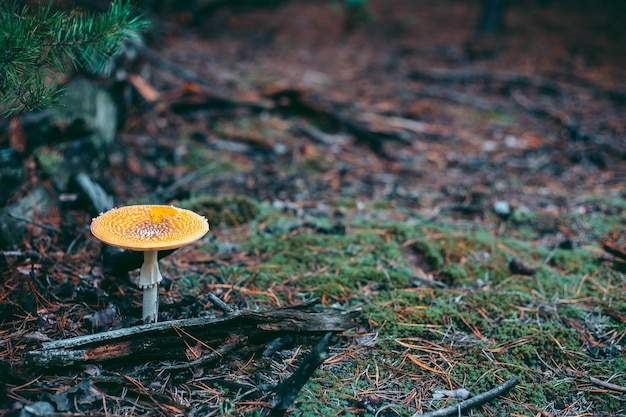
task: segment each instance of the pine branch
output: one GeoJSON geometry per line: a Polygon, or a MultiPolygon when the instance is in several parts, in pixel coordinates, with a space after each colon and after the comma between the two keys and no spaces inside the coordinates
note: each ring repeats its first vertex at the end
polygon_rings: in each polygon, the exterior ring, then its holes
{"type": "Polygon", "coordinates": [[[137,13],[127,0],[115,0],[107,12],[98,14],[75,11],[67,12],[53,11],[50,5],[40,6],[36,11],[32,11],[26,6],[20,6],[17,0],[0,4],[0,107],[4,107],[4,113],[8,116],[19,112],[53,105],[63,92],[58,87],[59,75],[68,71],[72,65],[76,68],[86,68],[99,73],[108,71],[111,58],[122,49],[125,40],[138,38],[140,32],[147,26],[147,22],[137,13]]]}

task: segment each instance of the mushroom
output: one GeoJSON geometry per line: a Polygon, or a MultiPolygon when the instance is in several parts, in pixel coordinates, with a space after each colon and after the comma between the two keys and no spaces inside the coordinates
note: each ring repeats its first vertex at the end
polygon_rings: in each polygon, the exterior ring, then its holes
{"type": "Polygon", "coordinates": [[[157,254],[159,250],[177,249],[201,238],[209,231],[209,225],[207,219],[189,210],[165,205],[133,205],[111,209],[92,220],[91,231],[94,236],[106,244],[130,250],[144,252],[144,261],[140,271],[138,286],[143,289],[142,317],[145,323],[152,323],[157,321],[158,315],[158,284],[163,279],[159,270],[157,254]]]}

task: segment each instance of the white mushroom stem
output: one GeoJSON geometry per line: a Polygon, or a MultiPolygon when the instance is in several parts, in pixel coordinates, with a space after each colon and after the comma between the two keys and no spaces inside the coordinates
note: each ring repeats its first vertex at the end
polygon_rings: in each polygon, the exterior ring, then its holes
{"type": "Polygon", "coordinates": [[[145,323],[156,323],[158,319],[158,285],[153,286],[144,288],[143,293],[143,299],[142,316],[145,323]]]}
{"type": "Polygon", "coordinates": [[[153,323],[157,322],[158,316],[158,285],[162,278],[158,264],[158,251],[154,250],[144,251],[144,262],[141,268],[138,286],[144,290],[143,294],[142,315],[144,323],[153,323]]]}

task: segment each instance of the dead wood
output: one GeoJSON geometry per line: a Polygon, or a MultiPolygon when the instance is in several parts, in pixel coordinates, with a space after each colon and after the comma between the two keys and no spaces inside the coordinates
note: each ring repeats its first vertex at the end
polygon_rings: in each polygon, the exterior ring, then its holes
{"type": "Polygon", "coordinates": [[[295,89],[287,88],[265,93],[268,97],[276,101],[278,110],[294,111],[306,117],[310,117],[319,121],[321,125],[326,125],[337,130],[342,129],[353,136],[357,144],[367,146],[378,155],[385,158],[390,157],[383,151],[383,143],[389,140],[393,140],[406,143],[406,138],[399,133],[378,131],[372,129],[365,123],[351,116],[346,105],[322,99],[321,97],[295,89]]]}
{"type": "Polygon", "coordinates": [[[205,355],[204,355],[197,359],[187,362],[169,365],[165,365],[159,368],[162,370],[179,370],[192,368],[200,366],[205,366],[214,362],[217,362],[222,357],[235,350],[241,346],[242,340],[238,340],[231,342],[227,343],[218,349],[205,355]]]}
{"type": "Polygon", "coordinates": [[[615,384],[593,377],[588,377],[588,378],[591,383],[598,385],[613,391],[624,393],[626,393],[626,386],[619,385],[615,384]]]}
{"type": "Polygon", "coordinates": [[[161,322],[43,343],[41,348],[26,353],[26,364],[48,368],[53,367],[61,367],[92,362],[119,361],[131,362],[164,359],[186,359],[186,347],[199,346],[209,351],[214,351],[223,345],[237,340],[241,341],[241,347],[258,346],[262,348],[266,342],[284,334],[312,334],[343,331],[352,327],[358,312],[341,313],[333,312],[316,312],[308,308],[289,307],[264,312],[254,311],[238,311],[218,317],[204,317],[161,322]]]}
{"type": "Polygon", "coordinates": [[[203,93],[194,96],[192,100],[187,100],[172,104],[172,110],[175,112],[182,112],[189,111],[201,108],[214,107],[238,107],[247,108],[254,111],[262,111],[267,110],[266,106],[262,103],[250,101],[238,100],[232,97],[232,93],[192,71],[182,66],[168,60],[160,56],[156,53],[144,47],[138,47],[139,53],[152,65],[179,78],[184,81],[197,85],[203,93]]]}
{"type": "Polygon", "coordinates": [[[280,153],[281,145],[268,138],[263,137],[262,135],[251,132],[240,132],[230,129],[221,133],[230,143],[235,142],[242,145],[241,149],[245,152],[250,152],[254,154],[258,154],[260,153],[267,154],[280,153]]]}
{"type": "Polygon", "coordinates": [[[269,417],[282,417],[290,407],[294,404],[301,389],[311,377],[315,371],[323,362],[328,356],[328,349],[331,338],[333,334],[329,332],[319,341],[289,378],[282,382],[275,390],[276,395],[271,403],[273,407],[269,414],[269,417]]]}
{"type": "Polygon", "coordinates": [[[235,310],[216,296],[215,294],[209,292],[206,296],[206,297],[211,303],[216,308],[224,313],[228,314],[232,314],[235,310]]]}
{"type": "Polygon", "coordinates": [[[72,179],[76,185],[87,198],[90,203],[95,210],[96,213],[102,213],[113,208],[113,197],[104,190],[99,184],[94,181],[86,173],[80,172],[72,179]]]}
{"type": "Polygon", "coordinates": [[[564,111],[558,109],[545,106],[533,101],[524,95],[519,91],[512,91],[511,96],[515,104],[516,104],[524,110],[532,114],[542,117],[546,117],[559,125],[566,130],[571,140],[580,141],[589,141],[600,144],[610,142],[603,137],[599,135],[584,131],[578,121],[564,111]]]}
{"type": "Polygon", "coordinates": [[[513,387],[519,383],[519,379],[515,377],[510,379],[490,390],[454,405],[440,409],[436,411],[427,413],[417,413],[412,416],[414,417],[444,417],[460,415],[463,412],[477,407],[510,391],[513,387]]]}
{"type": "MultiPolygon", "coordinates": [[[[434,81],[454,83],[472,83],[481,82],[487,84],[503,84],[510,95],[514,104],[531,114],[541,117],[545,117],[564,128],[572,140],[589,141],[596,143],[604,143],[608,142],[604,137],[584,130],[579,122],[570,115],[560,109],[547,107],[531,100],[520,91],[521,88],[534,88],[542,92],[558,96],[564,96],[567,90],[585,90],[580,87],[571,86],[567,87],[558,82],[542,77],[506,72],[495,72],[484,70],[470,70],[420,69],[410,73],[409,78],[418,81],[434,81]]],[[[420,95],[445,99],[456,103],[469,105],[481,109],[499,110],[504,107],[499,104],[494,104],[477,101],[475,95],[465,95],[449,89],[442,89],[436,86],[429,86],[418,91],[420,95]]],[[[598,91],[597,87],[591,90],[598,91]]]]}

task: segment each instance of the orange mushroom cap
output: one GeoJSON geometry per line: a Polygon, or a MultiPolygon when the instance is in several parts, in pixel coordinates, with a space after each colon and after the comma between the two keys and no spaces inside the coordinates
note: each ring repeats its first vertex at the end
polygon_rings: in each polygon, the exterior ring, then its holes
{"type": "Polygon", "coordinates": [[[113,209],[101,214],[92,221],[90,229],[93,235],[103,242],[116,247],[138,251],[163,250],[179,248],[197,240],[204,236],[209,231],[209,225],[207,219],[189,210],[163,205],[132,205],[113,209]]]}

